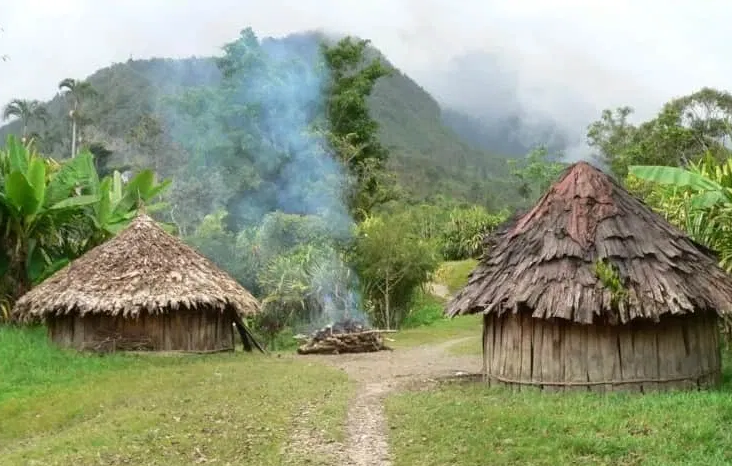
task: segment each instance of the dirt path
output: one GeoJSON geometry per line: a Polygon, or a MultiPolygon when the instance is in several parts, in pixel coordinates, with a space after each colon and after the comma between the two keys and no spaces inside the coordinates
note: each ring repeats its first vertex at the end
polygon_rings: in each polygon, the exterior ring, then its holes
{"type": "Polygon", "coordinates": [[[354,398],[349,405],[346,428],[346,440],[344,445],[324,442],[321,435],[296,430],[293,449],[331,458],[329,464],[349,466],[388,466],[392,464],[388,444],[388,431],[383,405],[384,398],[392,391],[409,386],[429,383],[439,377],[450,376],[463,372],[478,372],[482,363],[479,356],[454,356],[447,353],[446,348],[471,338],[460,338],[438,344],[374,353],[349,354],[334,356],[311,355],[305,358],[319,361],[343,370],[357,383],[357,390],[354,398]]]}

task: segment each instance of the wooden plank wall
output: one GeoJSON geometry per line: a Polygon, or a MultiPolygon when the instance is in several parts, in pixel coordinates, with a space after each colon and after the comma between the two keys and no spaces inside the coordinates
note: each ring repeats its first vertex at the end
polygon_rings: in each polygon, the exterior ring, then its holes
{"type": "Polygon", "coordinates": [[[60,346],[83,350],[91,348],[112,334],[132,340],[142,338],[150,342],[153,351],[221,351],[234,349],[234,334],[232,328],[232,320],[227,313],[178,310],[177,312],[155,315],[143,314],[137,318],[131,319],[101,315],[88,315],[81,317],[74,315],[56,317],[48,320],[48,331],[50,339],[60,346]]]}
{"type": "Polygon", "coordinates": [[[715,315],[698,315],[683,317],[668,317],[656,324],[648,322],[619,326],[581,325],[562,320],[552,321],[531,318],[530,314],[506,314],[500,317],[494,315],[484,316],[484,378],[488,384],[508,385],[520,389],[541,389],[547,391],[589,391],[604,392],[622,390],[643,392],[674,389],[694,389],[718,386],[721,381],[721,352],[718,321],[715,315]]]}

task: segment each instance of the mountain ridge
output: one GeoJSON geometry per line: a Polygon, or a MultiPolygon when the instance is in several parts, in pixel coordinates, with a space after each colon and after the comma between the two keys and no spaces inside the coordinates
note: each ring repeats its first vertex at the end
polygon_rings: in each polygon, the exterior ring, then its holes
{"type": "MultiPolygon", "coordinates": [[[[466,121],[479,126],[478,120],[455,110],[445,108],[414,80],[394,66],[380,51],[373,49],[392,74],[378,81],[369,100],[371,114],[379,123],[381,141],[392,153],[388,164],[412,198],[418,200],[440,195],[482,204],[500,204],[510,200],[507,159],[521,156],[526,148],[509,141],[503,144],[495,139],[509,133],[502,129],[486,132],[488,138],[479,139],[466,137],[470,129],[466,121]]],[[[196,86],[212,85],[220,76],[213,57],[194,57],[180,59],[162,58],[131,60],[101,68],[86,78],[99,94],[99,98],[85,103],[86,125],[82,142],[102,144],[112,152],[112,165],[144,166],[154,164],[153,147],[141,147],[134,134],[156,132],[156,128],[141,128],[142,122],[159,115],[157,104],[160,98],[196,86]]],[[[52,123],[41,132],[43,151],[55,157],[62,157],[69,152],[70,141],[64,96],[58,95],[46,103],[52,123]]],[[[262,38],[262,44],[297,45],[297,41],[308,40],[308,33],[298,33],[282,38],[262,38]]],[[[19,129],[17,122],[0,127],[0,137],[19,129]]],[[[156,150],[170,151],[176,148],[160,143],[156,150]]],[[[155,146],[144,140],[143,146],[155,146]]]]}

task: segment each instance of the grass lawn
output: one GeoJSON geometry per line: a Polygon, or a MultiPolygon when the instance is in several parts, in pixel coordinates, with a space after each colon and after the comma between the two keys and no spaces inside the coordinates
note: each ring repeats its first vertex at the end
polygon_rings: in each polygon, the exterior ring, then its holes
{"type": "Polygon", "coordinates": [[[447,465],[628,465],[732,465],[732,375],[728,369],[724,388],[714,392],[670,393],[638,396],[618,394],[610,396],[570,393],[565,394],[517,393],[497,388],[489,388],[479,383],[450,383],[432,391],[396,394],[388,398],[386,406],[389,422],[392,448],[396,466],[447,465]]]}
{"type": "MultiPolygon", "coordinates": [[[[469,338],[465,340],[447,348],[447,353],[458,355],[482,355],[481,335],[482,327],[476,336],[474,331],[469,338]]],[[[475,324],[480,326],[480,320],[475,324]]]]}
{"type": "Polygon", "coordinates": [[[215,464],[242,464],[273,465],[294,460],[281,457],[281,448],[290,435],[293,415],[305,403],[315,404],[312,421],[334,439],[342,439],[346,404],[352,388],[345,375],[323,366],[306,364],[293,358],[240,353],[211,356],[124,356],[84,356],[56,349],[47,344],[43,329],[25,330],[0,328],[0,461],[4,465],[47,465],[126,464],[145,465],[194,464],[216,460],[215,464]]]}
{"type": "MultiPolygon", "coordinates": [[[[44,328],[22,329],[0,327],[0,465],[160,465],[183,464],[321,464],[322,458],[283,457],[283,447],[292,433],[293,417],[307,404],[310,422],[329,439],[343,440],[346,406],[354,387],[343,372],[286,355],[237,354],[168,356],[144,355],[85,355],[57,349],[47,342],[44,328]]],[[[491,465],[732,465],[732,372],[728,368],[721,391],[643,395],[548,394],[491,389],[479,383],[449,383],[433,390],[392,394],[386,401],[391,447],[396,466],[491,465]]],[[[412,316],[414,327],[391,335],[389,345],[397,349],[467,338],[447,350],[455,354],[480,354],[481,315],[441,318],[442,300],[423,295],[412,316]]]]}
{"type": "Polygon", "coordinates": [[[477,261],[473,259],[466,259],[468,260],[456,261],[447,261],[442,264],[435,274],[438,281],[446,286],[453,294],[460,290],[468,282],[468,276],[477,265],[477,261]]]}
{"type": "Polygon", "coordinates": [[[400,348],[411,347],[426,344],[435,344],[448,340],[466,337],[476,337],[478,347],[482,331],[482,323],[481,316],[477,315],[470,315],[468,316],[462,316],[451,319],[443,318],[428,325],[402,330],[395,334],[386,336],[394,341],[386,342],[393,348],[400,348]]]}

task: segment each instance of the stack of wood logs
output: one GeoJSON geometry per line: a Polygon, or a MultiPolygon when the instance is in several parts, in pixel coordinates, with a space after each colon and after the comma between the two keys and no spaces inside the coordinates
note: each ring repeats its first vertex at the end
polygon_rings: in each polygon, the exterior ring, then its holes
{"type": "Polygon", "coordinates": [[[318,330],[309,336],[298,335],[294,338],[305,341],[298,348],[297,353],[302,354],[334,354],[349,353],[372,352],[390,349],[384,343],[383,333],[388,333],[392,331],[369,329],[361,324],[354,324],[350,322],[341,322],[318,330]]]}

